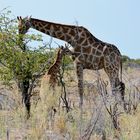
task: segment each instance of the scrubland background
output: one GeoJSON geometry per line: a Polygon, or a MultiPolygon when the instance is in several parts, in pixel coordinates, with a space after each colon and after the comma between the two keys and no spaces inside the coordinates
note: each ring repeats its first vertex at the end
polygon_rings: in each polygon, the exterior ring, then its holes
{"type": "MultiPolygon", "coordinates": [[[[40,85],[36,89],[37,95],[32,97],[32,101],[31,116],[27,121],[25,115],[26,114],[25,109],[21,101],[21,96],[18,92],[18,88],[14,85],[10,88],[1,84],[0,89],[0,108],[1,106],[0,115],[0,139],[3,140],[9,139],[14,140],[33,140],[31,139],[40,140],[77,140],[79,137],[80,115],[79,102],[79,98],[75,70],[66,70],[64,76],[65,86],[66,88],[67,98],[70,108],[69,112],[67,114],[65,105],[61,97],[64,94],[61,86],[56,86],[55,90],[50,89],[46,77],[42,77],[40,80],[40,85]]],[[[128,113],[120,110],[120,113],[118,117],[119,121],[120,132],[115,132],[112,123],[110,116],[102,103],[102,98],[98,90],[97,84],[97,80],[99,76],[107,83],[108,79],[103,70],[98,73],[94,71],[84,70],[84,94],[83,117],[83,135],[88,126],[88,124],[92,122],[94,123],[93,131],[90,140],[98,140],[102,139],[102,131],[107,139],[112,140],[116,137],[118,137],[122,140],[140,140],[140,125],[139,121],[140,117],[139,96],[140,80],[140,68],[135,68],[127,67],[125,71],[123,68],[123,78],[126,85],[126,92],[127,96],[131,96],[129,100],[130,100],[130,109],[128,113]],[[137,108],[133,108],[134,105],[137,108]]],[[[107,88],[108,94],[110,91],[110,86],[108,83],[107,88]]]]}
{"type": "Polygon", "coordinates": [[[84,70],[84,99],[82,117],[81,116],[81,111],[79,105],[79,97],[77,83],[77,78],[74,66],[72,60],[68,57],[64,59],[58,84],[56,85],[55,89],[50,88],[48,82],[49,78],[45,74],[55,59],[56,55],[56,48],[52,48],[51,44],[44,44],[41,35],[29,34],[22,40],[20,35],[18,34],[17,21],[16,19],[11,17],[11,12],[3,9],[0,13],[0,140],[82,140],[116,140],[114,139],[123,140],[140,140],[140,122],[139,124],[140,116],[140,59],[132,59],[127,56],[123,56],[123,81],[126,85],[125,96],[125,104],[116,101],[112,95],[109,81],[107,76],[103,70],[98,71],[84,70]],[[23,90],[22,85],[25,89],[27,84],[28,90],[27,94],[30,98],[31,107],[30,111],[31,115],[27,117],[25,105],[22,101],[24,96],[22,90],[23,90]],[[43,43],[36,48],[29,45],[31,41],[43,43]]]}

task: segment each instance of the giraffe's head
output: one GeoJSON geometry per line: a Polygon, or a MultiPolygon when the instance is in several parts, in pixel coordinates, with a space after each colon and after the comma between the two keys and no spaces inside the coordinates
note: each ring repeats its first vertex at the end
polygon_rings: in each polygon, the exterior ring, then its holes
{"type": "Polygon", "coordinates": [[[31,22],[31,17],[27,17],[23,18],[20,16],[17,17],[18,21],[18,28],[19,34],[23,34],[27,33],[27,32],[32,25],[31,22]]]}
{"type": "Polygon", "coordinates": [[[72,55],[72,52],[67,46],[66,44],[64,48],[64,46],[60,46],[59,49],[59,53],[61,53],[63,55],[72,55]]]}
{"type": "Polygon", "coordinates": [[[63,56],[68,55],[72,55],[72,54],[71,50],[67,47],[61,46],[59,46],[56,56],[56,61],[61,61],[63,57],[63,56]]]}

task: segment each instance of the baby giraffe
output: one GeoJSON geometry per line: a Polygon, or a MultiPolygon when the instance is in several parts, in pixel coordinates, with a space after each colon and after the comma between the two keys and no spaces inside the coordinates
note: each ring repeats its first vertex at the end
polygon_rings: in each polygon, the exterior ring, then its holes
{"type": "Polygon", "coordinates": [[[58,80],[58,77],[60,72],[60,68],[62,63],[62,59],[64,55],[70,55],[73,53],[67,48],[69,47],[64,46],[66,47],[61,46],[58,51],[57,54],[56,59],[52,66],[50,67],[48,71],[47,76],[49,76],[49,80],[50,88],[51,86],[54,90],[56,84],[58,80]]]}

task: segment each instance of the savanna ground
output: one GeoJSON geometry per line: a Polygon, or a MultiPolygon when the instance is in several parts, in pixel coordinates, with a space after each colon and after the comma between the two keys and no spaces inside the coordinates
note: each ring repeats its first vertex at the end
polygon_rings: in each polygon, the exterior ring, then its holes
{"type": "Polygon", "coordinates": [[[140,125],[139,121],[140,117],[140,109],[139,105],[140,99],[140,92],[139,94],[140,86],[140,68],[129,68],[124,70],[123,71],[123,80],[126,85],[126,99],[128,104],[127,111],[124,111],[121,106],[118,106],[116,110],[117,122],[119,126],[119,130],[114,129],[113,122],[112,124],[111,116],[107,110],[107,109],[111,111],[111,104],[108,103],[101,93],[102,86],[100,84],[104,83],[106,89],[108,93],[106,94],[110,94],[110,84],[107,82],[108,78],[104,71],[100,71],[98,72],[86,70],[84,72],[84,96],[83,113],[83,117],[81,121],[80,119],[79,98],[77,84],[77,80],[75,70],[65,70],[64,76],[64,80],[66,89],[67,97],[67,101],[70,108],[67,114],[65,104],[62,99],[64,96],[63,88],[60,82],[60,86],[57,85],[55,90],[50,89],[49,87],[47,78],[43,77],[40,81],[40,85],[38,85],[38,88],[34,91],[36,96],[32,96],[32,100],[31,117],[27,121],[25,116],[26,112],[21,100],[22,100],[21,96],[18,92],[18,88],[14,84],[10,87],[5,86],[1,84],[0,93],[1,94],[0,103],[1,110],[0,111],[0,140],[78,140],[80,133],[80,126],[83,138],[84,140],[84,136],[92,131],[90,138],[90,140],[99,140],[104,139],[111,140],[115,139],[126,140],[140,140],[140,125]],[[82,124],[79,123],[82,121],[82,124]]]}

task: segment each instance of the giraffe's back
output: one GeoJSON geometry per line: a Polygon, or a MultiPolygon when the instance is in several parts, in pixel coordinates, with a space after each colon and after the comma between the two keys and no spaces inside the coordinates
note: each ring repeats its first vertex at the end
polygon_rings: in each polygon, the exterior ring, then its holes
{"type": "Polygon", "coordinates": [[[75,53],[74,58],[76,62],[81,63],[82,63],[84,69],[89,69],[98,70],[106,67],[106,65],[112,65],[118,67],[119,67],[121,59],[121,55],[120,52],[117,47],[111,44],[102,42],[97,42],[92,45],[80,47],[75,48],[74,53],[75,53]]]}
{"type": "Polygon", "coordinates": [[[75,52],[75,61],[82,64],[84,69],[87,69],[98,70],[103,68],[104,61],[103,54],[103,50],[102,52],[103,48],[102,50],[98,50],[98,49],[92,46],[87,46],[89,47],[84,46],[86,47],[82,47],[80,51],[79,49],[77,53],[75,50],[74,54],[75,52]]]}
{"type": "Polygon", "coordinates": [[[121,59],[121,54],[117,47],[114,45],[108,44],[110,45],[107,45],[104,51],[104,63],[106,63],[105,66],[108,62],[108,65],[112,65],[118,67],[119,67],[120,64],[122,60],[121,59]]]}

